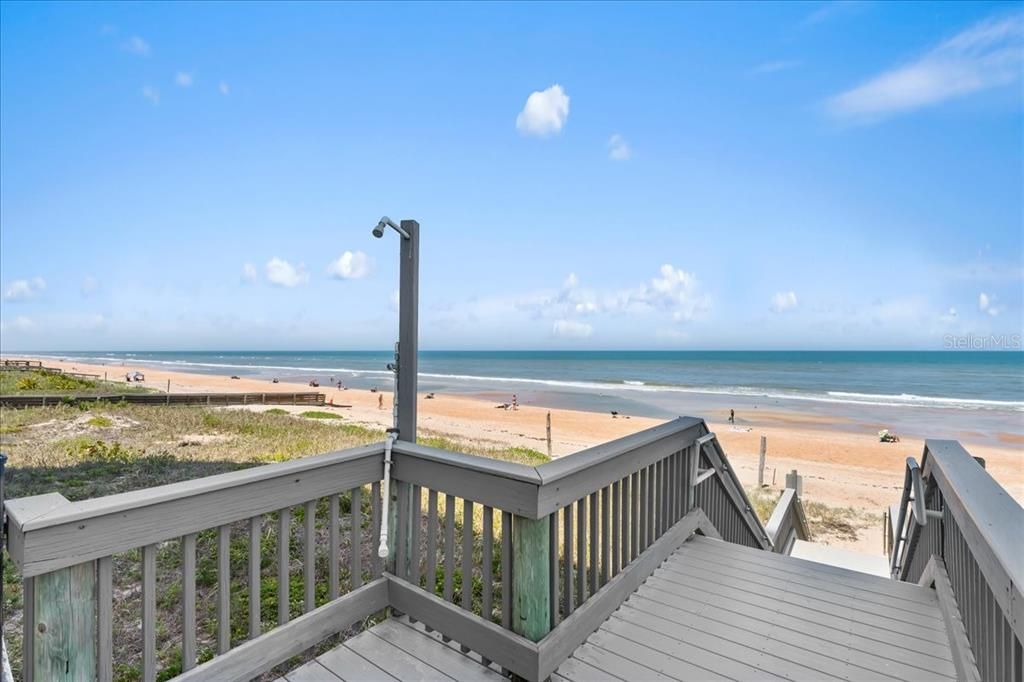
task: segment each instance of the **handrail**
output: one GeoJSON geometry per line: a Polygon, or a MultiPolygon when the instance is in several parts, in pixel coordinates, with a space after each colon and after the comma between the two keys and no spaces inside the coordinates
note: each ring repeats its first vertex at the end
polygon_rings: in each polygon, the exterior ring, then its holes
{"type": "Polygon", "coordinates": [[[709,459],[732,498],[733,502],[749,530],[762,549],[772,550],[773,544],[764,526],[754,511],[749,499],[733,468],[729,464],[721,445],[714,433],[709,432],[704,437],[704,441],[699,445],[703,448],[710,448],[709,459]]]}
{"type": "Polygon", "coordinates": [[[9,521],[8,551],[24,577],[30,577],[105,556],[273,511],[381,478],[383,447],[380,443],[366,446],[119,494],[73,502],[56,493],[9,500],[6,504],[9,521]]]}
{"type": "Polygon", "coordinates": [[[772,514],[765,528],[767,533],[772,541],[774,551],[778,553],[789,554],[796,539],[809,540],[811,536],[801,502],[796,489],[788,487],[783,493],[772,514]]]}

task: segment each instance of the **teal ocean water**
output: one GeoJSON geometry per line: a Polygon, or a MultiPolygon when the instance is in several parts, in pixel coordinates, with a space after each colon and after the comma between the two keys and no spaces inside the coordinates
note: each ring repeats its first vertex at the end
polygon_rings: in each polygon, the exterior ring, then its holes
{"type": "MultiPolygon", "coordinates": [[[[1024,352],[789,351],[423,351],[420,356],[420,390],[480,395],[498,399],[516,392],[523,402],[597,410],[610,409],[656,416],[724,409],[750,410],[767,408],[852,416],[881,423],[954,422],[956,428],[984,426],[1015,432],[1024,431],[1024,352]]],[[[231,374],[304,382],[316,378],[324,384],[332,378],[354,387],[391,386],[388,351],[267,351],[99,352],[50,353],[46,355],[90,362],[160,367],[200,373],[231,374]]]]}

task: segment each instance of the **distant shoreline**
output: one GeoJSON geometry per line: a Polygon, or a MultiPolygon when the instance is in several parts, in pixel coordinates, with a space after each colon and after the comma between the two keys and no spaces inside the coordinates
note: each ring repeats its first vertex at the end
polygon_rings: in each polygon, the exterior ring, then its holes
{"type": "MultiPolygon", "coordinates": [[[[703,417],[720,439],[742,482],[749,487],[755,483],[760,436],[765,435],[768,445],[767,468],[777,477],[794,468],[804,475],[807,496],[831,505],[855,507],[877,513],[897,501],[907,456],[921,457],[924,440],[901,430],[902,441],[896,444],[879,443],[876,430],[885,426],[839,415],[781,410],[767,405],[751,410],[737,409],[737,426],[727,424],[728,408],[694,404],[694,410],[675,414],[703,417]]],[[[516,411],[495,408],[510,401],[511,393],[491,391],[478,395],[438,392],[429,400],[427,388],[418,395],[419,430],[483,442],[526,447],[546,453],[545,425],[550,413],[553,433],[552,454],[558,457],[662,423],[665,418],[654,418],[623,408],[615,418],[608,412],[551,407],[535,401],[529,394],[518,394],[520,406],[516,411]]],[[[175,371],[128,362],[114,366],[59,360],[49,356],[5,354],[7,358],[44,359],[48,365],[115,378],[138,369],[145,373],[145,386],[165,391],[169,381],[172,392],[214,392],[309,391],[308,380],[273,383],[270,379],[247,376],[175,371]]],[[[975,456],[985,457],[989,471],[1017,500],[1024,500],[1024,459],[1019,452],[1024,438],[1008,430],[989,432],[966,430],[955,434],[975,456]]],[[[316,389],[326,394],[329,407],[349,423],[378,428],[390,426],[392,393],[382,386],[377,392],[355,387],[344,390],[322,384],[316,389]]],[[[881,551],[880,529],[875,538],[872,531],[859,542],[861,551],[881,551]]]]}

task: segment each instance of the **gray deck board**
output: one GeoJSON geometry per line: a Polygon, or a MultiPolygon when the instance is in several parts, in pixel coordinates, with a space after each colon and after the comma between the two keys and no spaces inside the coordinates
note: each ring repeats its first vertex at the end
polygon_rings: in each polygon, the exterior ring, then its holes
{"type": "MultiPolygon", "coordinates": [[[[695,536],[686,542],[649,576],[552,675],[554,682],[590,682],[698,680],[953,680],[957,676],[945,627],[933,590],[695,536]]],[[[463,653],[457,641],[443,641],[442,634],[402,617],[384,621],[283,677],[284,682],[426,680],[503,682],[497,666],[485,666],[475,652],[463,653]]]]}
{"type": "Polygon", "coordinates": [[[323,654],[316,659],[322,666],[346,682],[391,682],[397,679],[370,662],[343,644],[323,654]]]}
{"type": "Polygon", "coordinates": [[[340,679],[316,660],[312,660],[290,672],[286,676],[282,678],[286,682],[336,682],[340,679]]]}

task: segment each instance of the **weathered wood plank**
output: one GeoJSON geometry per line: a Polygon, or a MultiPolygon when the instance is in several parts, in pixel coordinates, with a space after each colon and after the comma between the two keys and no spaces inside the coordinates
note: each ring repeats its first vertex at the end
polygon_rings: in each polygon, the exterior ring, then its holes
{"type": "Polygon", "coordinates": [[[269,631],[254,640],[247,641],[224,655],[216,657],[176,678],[176,682],[195,682],[213,680],[220,682],[242,682],[252,678],[310,647],[351,624],[385,608],[388,602],[388,578],[382,577],[367,584],[362,587],[297,618],[286,625],[269,631]]]}
{"type": "Polygon", "coordinates": [[[12,548],[11,555],[26,577],[208,529],[212,518],[222,525],[246,519],[380,478],[382,470],[381,446],[375,445],[262,466],[163,486],[60,505],[50,512],[25,521],[19,531],[23,535],[24,545],[12,548]]]}
{"type": "MultiPolygon", "coordinates": [[[[31,666],[36,680],[74,680],[94,677],[96,669],[96,621],[94,616],[96,608],[96,567],[94,562],[88,562],[36,577],[32,597],[35,626],[30,634],[33,659],[31,666]]],[[[151,580],[147,585],[151,594],[155,586],[151,580]]],[[[143,592],[143,606],[145,610],[147,592],[143,592]]]]}
{"type": "Polygon", "coordinates": [[[197,538],[195,534],[190,534],[182,538],[181,546],[182,554],[182,670],[188,670],[195,666],[197,652],[196,633],[197,626],[196,607],[196,544],[197,538]]]}
{"type": "Polygon", "coordinates": [[[421,567],[421,535],[422,513],[422,487],[414,484],[411,491],[412,495],[409,512],[411,530],[409,542],[410,547],[409,554],[409,581],[416,585],[420,585],[421,567]]]}
{"type": "MultiPolygon", "coordinates": [[[[262,516],[250,518],[249,531],[248,580],[249,584],[249,639],[257,637],[261,634],[261,589],[260,585],[262,568],[262,516]]],[[[193,546],[193,562],[194,560],[194,544],[193,546]]]]}
{"type": "Polygon", "coordinates": [[[222,525],[218,529],[217,571],[218,575],[217,612],[217,648],[218,654],[222,654],[230,649],[230,525],[222,525]]]}
{"type": "Polygon", "coordinates": [[[156,631],[157,627],[156,604],[156,564],[157,546],[152,544],[143,547],[142,554],[142,676],[143,682],[155,682],[156,676],[156,631]]]}
{"type": "Polygon", "coordinates": [[[513,528],[513,517],[510,512],[502,511],[502,554],[501,558],[502,602],[501,627],[507,630],[512,630],[512,610],[513,588],[512,584],[514,571],[512,542],[513,528]]]}
{"type": "Polygon", "coordinates": [[[315,523],[317,500],[313,499],[306,502],[304,506],[303,520],[304,524],[303,543],[303,573],[304,595],[304,612],[308,612],[316,608],[315,599],[316,587],[315,570],[316,538],[315,523]]]}
{"type": "Polygon", "coordinates": [[[380,543],[381,519],[381,485],[380,481],[374,481],[371,485],[371,541],[372,567],[372,576],[374,579],[379,578],[382,574],[382,560],[378,553],[378,548],[380,543]]]}
{"type": "MultiPolygon", "coordinates": [[[[336,599],[340,594],[340,570],[339,566],[341,549],[340,538],[340,495],[334,494],[327,497],[328,513],[328,600],[336,599]]],[[[360,554],[359,549],[354,549],[349,553],[354,558],[360,554]]],[[[356,578],[353,574],[352,581],[352,588],[359,587],[355,583],[356,578]]]]}
{"type": "Polygon", "coordinates": [[[549,628],[553,629],[559,623],[559,583],[560,579],[559,568],[559,522],[557,510],[548,517],[549,528],[548,537],[549,589],[548,599],[550,618],[549,628]]]}
{"type": "Polygon", "coordinates": [[[612,577],[618,573],[621,567],[621,527],[622,523],[621,496],[621,481],[616,481],[612,486],[611,535],[611,555],[609,573],[609,577],[612,577]]]}
{"type": "Polygon", "coordinates": [[[283,508],[278,513],[278,523],[277,534],[278,538],[277,569],[277,581],[278,585],[277,594],[278,603],[277,616],[277,623],[279,627],[287,623],[290,617],[290,576],[291,512],[290,508],[283,508]]]}
{"type": "Polygon", "coordinates": [[[562,597],[563,601],[563,617],[570,615],[574,609],[574,587],[573,580],[575,568],[574,563],[574,555],[573,522],[574,506],[570,504],[565,506],[563,510],[563,560],[564,564],[562,597]]]}
{"type": "Polygon", "coordinates": [[[576,604],[582,604],[586,598],[587,535],[586,514],[586,497],[581,497],[576,503],[577,536],[576,543],[576,604]]]}
{"type": "Polygon", "coordinates": [[[312,660],[291,671],[281,679],[287,682],[334,682],[342,679],[326,668],[318,660],[312,660]]]}
{"type": "Polygon", "coordinates": [[[427,544],[426,551],[426,589],[433,594],[436,594],[437,546],[438,520],[438,492],[433,489],[429,489],[428,496],[427,544]]]}
{"type": "Polygon", "coordinates": [[[448,633],[450,638],[467,646],[473,650],[504,667],[529,679],[536,679],[538,647],[527,639],[480,618],[448,602],[438,598],[403,581],[392,579],[389,584],[390,601],[394,607],[439,631],[448,633]]]}
{"type": "Polygon", "coordinates": [[[647,579],[655,569],[696,531],[711,533],[716,532],[701,510],[694,510],[671,528],[643,554],[626,567],[587,601],[579,606],[573,614],[565,619],[560,627],[548,634],[539,644],[539,679],[545,679],[564,660],[621,605],[625,598],[647,579]]]}
{"type": "MultiPolygon", "coordinates": [[[[461,569],[462,578],[461,583],[461,605],[464,610],[472,611],[473,577],[473,546],[474,534],[473,529],[474,525],[473,502],[469,500],[463,500],[463,515],[461,533],[462,544],[461,569]]],[[[464,653],[470,650],[463,645],[462,649],[464,653]]]]}
{"type": "MultiPolygon", "coordinates": [[[[112,682],[113,676],[113,568],[112,557],[103,557],[97,561],[97,675],[99,682],[112,682]]],[[[32,595],[23,595],[23,599],[26,606],[26,613],[31,611],[27,603],[32,600],[32,595]]],[[[26,675],[26,679],[31,679],[31,675],[26,675]]]]}
{"type": "Polygon", "coordinates": [[[589,586],[590,594],[595,593],[599,589],[598,576],[600,558],[599,513],[598,504],[599,494],[596,490],[588,496],[589,504],[589,520],[589,549],[588,553],[589,557],[589,586]]]}
{"type": "MultiPolygon", "coordinates": [[[[362,505],[362,486],[357,486],[350,491],[350,533],[349,544],[350,564],[349,568],[350,584],[350,590],[357,589],[363,585],[362,566],[362,524],[363,520],[362,505]]],[[[340,554],[335,553],[332,563],[336,570],[340,554]]],[[[372,550],[375,554],[377,548],[373,546],[372,550]]],[[[337,510],[336,505],[333,509],[337,510]]]]}
{"type": "Polygon", "coordinates": [[[454,679],[429,664],[410,654],[395,644],[366,631],[346,641],[343,645],[398,680],[451,680],[454,679]]]}
{"type": "Polygon", "coordinates": [[[504,678],[494,671],[480,665],[469,657],[439,643],[415,627],[406,623],[401,619],[388,619],[369,630],[372,634],[399,647],[403,650],[460,682],[475,682],[479,680],[489,680],[493,682],[501,682],[504,678]]]}

